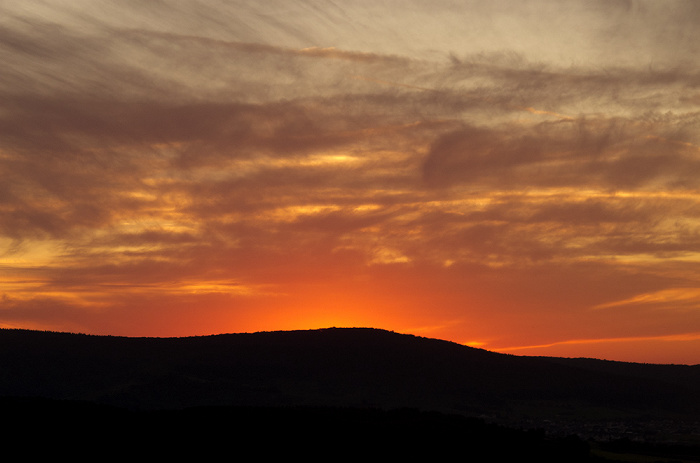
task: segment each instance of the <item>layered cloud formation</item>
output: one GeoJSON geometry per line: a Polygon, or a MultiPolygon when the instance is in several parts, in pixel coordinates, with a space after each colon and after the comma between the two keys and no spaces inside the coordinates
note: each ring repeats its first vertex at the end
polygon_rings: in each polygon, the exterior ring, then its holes
{"type": "Polygon", "coordinates": [[[345,325],[370,325],[520,353],[559,353],[634,360],[698,363],[700,336],[700,98],[700,7],[693,1],[442,2],[196,2],[8,2],[0,6],[0,240],[0,325],[111,334],[168,336],[345,325]]]}

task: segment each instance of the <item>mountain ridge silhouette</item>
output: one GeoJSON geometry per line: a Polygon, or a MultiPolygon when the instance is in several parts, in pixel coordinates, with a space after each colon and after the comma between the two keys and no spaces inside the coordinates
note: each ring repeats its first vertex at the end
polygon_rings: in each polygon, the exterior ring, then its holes
{"type": "Polygon", "coordinates": [[[685,461],[700,461],[700,366],[638,364],[597,360],[517,356],[492,352],[447,341],[371,328],[335,328],[227,334],[173,338],[123,337],[0,328],[0,409],[7,424],[4,440],[43,456],[67,455],[92,458],[105,452],[118,456],[217,458],[235,448],[236,455],[283,457],[300,456],[315,462],[341,456],[353,457],[448,459],[458,454],[477,461],[602,462],[630,452],[685,461]],[[90,446],[75,446],[76,438],[90,446]]]}
{"type": "Polygon", "coordinates": [[[576,409],[597,409],[601,417],[647,415],[676,418],[700,413],[700,366],[640,364],[589,359],[513,356],[446,341],[372,328],[334,328],[226,334],[174,338],[122,337],[7,329],[0,329],[0,396],[36,397],[87,401],[136,409],[176,409],[194,406],[354,406],[388,408],[409,407],[477,415],[559,414],[576,409]]]}

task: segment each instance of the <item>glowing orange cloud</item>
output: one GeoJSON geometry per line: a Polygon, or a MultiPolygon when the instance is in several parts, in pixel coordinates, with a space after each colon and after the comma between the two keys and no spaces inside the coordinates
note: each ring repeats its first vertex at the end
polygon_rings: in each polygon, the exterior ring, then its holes
{"type": "Polygon", "coordinates": [[[406,8],[348,2],[328,8],[271,0],[241,7],[235,2],[204,6],[195,14],[134,3],[105,12],[97,6],[46,3],[1,5],[3,54],[0,87],[0,326],[136,336],[173,336],[334,326],[372,326],[509,352],[597,356],[610,359],[700,363],[695,334],[700,332],[700,236],[700,177],[697,75],[693,51],[700,34],[686,3],[648,7],[630,22],[621,2],[571,2],[569,13],[542,1],[538,15],[524,14],[518,1],[503,9],[494,1],[455,10],[453,2],[408,0],[406,8]]]}

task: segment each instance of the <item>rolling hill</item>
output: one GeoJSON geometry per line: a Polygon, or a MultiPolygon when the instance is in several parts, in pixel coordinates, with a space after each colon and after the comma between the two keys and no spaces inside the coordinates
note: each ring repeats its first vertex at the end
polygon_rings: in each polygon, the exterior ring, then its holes
{"type": "Polygon", "coordinates": [[[0,393],[5,411],[16,410],[16,416],[27,416],[27,410],[47,410],[48,404],[80,404],[81,413],[91,416],[109,410],[114,418],[130,411],[154,415],[206,409],[269,410],[371,410],[378,411],[413,410],[417,413],[437,413],[474,418],[513,428],[545,430],[560,437],[570,434],[598,437],[607,431],[609,437],[684,438],[695,433],[700,410],[700,366],[634,364],[596,360],[514,356],[495,353],[450,342],[367,328],[331,328],[318,330],[250,333],[178,338],[134,338],[4,329],[0,331],[0,393]]]}

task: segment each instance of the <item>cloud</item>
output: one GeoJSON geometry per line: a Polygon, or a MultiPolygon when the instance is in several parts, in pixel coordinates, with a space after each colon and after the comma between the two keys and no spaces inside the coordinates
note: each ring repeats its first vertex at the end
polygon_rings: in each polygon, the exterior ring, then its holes
{"type": "Polygon", "coordinates": [[[438,138],[431,147],[423,168],[424,179],[432,185],[469,184],[476,186],[493,186],[497,184],[500,188],[547,187],[567,186],[608,191],[616,189],[672,188],[695,189],[699,165],[696,156],[698,149],[695,145],[686,146],[682,142],[688,138],[677,139],[676,144],[659,138],[654,133],[675,132],[678,137],[675,124],[660,127],[655,122],[620,120],[590,120],[582,118],[577,121],[563,121],[539,123],[534,126],[508,125],[496,128],[467,126],[438,138]]]}
{"type": "MultiPolygon", "coordinates": [[[[263,3],[176,1],[168,2],[2,4],[0,100],[0,243],[3,247],[0,277],[6,286],[2,320],[29,323],[128,330],[130,316],[154,327],[162,319],[179,332],[167,309],[205,332],[215,326],[263,326],[254,320],[329,311],[353,313],[367,322],[405,320],[405,326],[441,326],[466,332],[472,328],[493,339],[527,326],[534,337],[555,329],[562,339],[582,339],[578,326],[592,339],[601,323],[611,339],[626,329],[616,304],[603,314],[590,308],[678,287],[697,287],[698,211],[698,68],[694,61],[697,9],[692,2],[662,8],[651,2],[465,2],[408,2],[398,10],[392,2],[263,3]]],[[[645,310],[629,333],[642,336],[680,332],[678,318],[663,323],[665,333],[646,333],[642,325],[656,319],[645,310]]]]}

